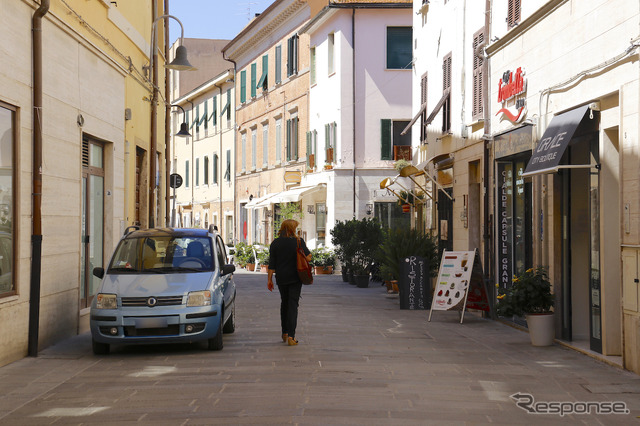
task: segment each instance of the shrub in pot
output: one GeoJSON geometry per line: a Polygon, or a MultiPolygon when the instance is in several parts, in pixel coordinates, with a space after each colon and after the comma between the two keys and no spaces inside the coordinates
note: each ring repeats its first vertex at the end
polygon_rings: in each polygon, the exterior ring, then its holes
{"type": "Polygon", "coordinates": [[[553,313],[551,309],[554,305],[554,296],[551,290],[551,286],[545,267],[529,268],[521,274],[513,278],[512,286],[507,289],[499,288],[498,302],[496,309],[498,315],[505,317],[524,316],[527,322],[532,343],[535,346],[547,346],[553,344],[554,332],[554,326],[553,313]]]}
{"type": "Polygon", "coordinates": [[[311,257],[312,255],[311,263],[315,268],[316,274],[331,274],[335,265],[336,256],[333,250],[325,247],[321,247],[311,250],[311,257]]]}

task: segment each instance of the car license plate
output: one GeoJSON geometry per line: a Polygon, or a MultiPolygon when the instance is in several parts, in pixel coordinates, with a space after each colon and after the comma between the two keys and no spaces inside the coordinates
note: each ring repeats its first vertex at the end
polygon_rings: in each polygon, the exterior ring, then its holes
{"type": "Polygon", "coordinates": [[[146,318],[135,318],[135,328],[139,329],[156,328],[166,328],[168,324],[166,318],[162,317],[150,317],[146,318]]]}

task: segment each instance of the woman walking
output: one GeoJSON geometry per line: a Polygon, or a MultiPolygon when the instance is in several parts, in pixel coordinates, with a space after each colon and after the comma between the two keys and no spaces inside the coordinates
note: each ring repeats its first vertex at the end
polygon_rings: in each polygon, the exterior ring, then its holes
{"type": "Polygon", "coordinates": [[[281,305],[280,310],[281,318],[282,340],[290,346],[299,344],[295,337],[298,312],[298,308],[302,285],[301,281],[298,276],[296,260],[298,244],[302,247],[307,259],[311,261],[311,255],[304,240],[296,236],[296,229],[299,223],[291,219],[283,221],[276,239],[270,244],[268,268],[268,288],[271,292],[274,287],[273,276],[275,272],[276,281],[281,297],[281,305]]]}

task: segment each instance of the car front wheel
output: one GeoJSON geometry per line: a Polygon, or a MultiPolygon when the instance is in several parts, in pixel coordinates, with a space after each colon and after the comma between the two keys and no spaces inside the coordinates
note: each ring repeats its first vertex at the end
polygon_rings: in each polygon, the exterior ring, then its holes
{"type": "Polygon", "coordinates": [[[105,355],[109,354],[110,350],[110,345],[105,343],[96,342],[96,341],[92,339],[92,345],[93,353],[96,355],[105,355]]]}
{"type": "Polygon", "coordinates": [[[223,332],[229,334],[234,333],[235,329],[235,303],[231,308],[231,313],[229,318],[225,324],[223,328],[223,332]]]}
{"type": "Polygon", "coordinates": [[[221,321],[220,319],[218,330],[215,336],[212,338],[208,340],[208,349],[210,350],[214,350],[218,351],[223,349],[223,328],[222,324],[224,316],[221,316],[221,321]]]}

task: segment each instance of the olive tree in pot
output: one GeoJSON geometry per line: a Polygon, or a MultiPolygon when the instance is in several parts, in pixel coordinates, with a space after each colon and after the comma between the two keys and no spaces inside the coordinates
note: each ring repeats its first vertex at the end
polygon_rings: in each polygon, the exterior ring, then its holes
{"type": "Polygon", "coordinates": [[[354,276],[358,287],[364,288],[368,287],[370,276],[370,270],[375,260],[377,250],[382,240],[382,229],[380,224],[377,220],[365,218],[355,222],[355,231],[352,236],[352,241],[355,253],[353,258],[354,266],[354,276]]]}
{"type": "Polygon", "coordinates": [[[438,247],[436,238],[429,234],[416,229],[408,228],[399,228],[397,229],[387,229],[384,233],[381,243],[376,253],[376,259],[379,264],[382,277],[384,281],[397,284],[400,274],[401,263],[409,256],[418,256],[426,259],[428,270],[431,277],[435,276],[439,265],[439,260],[438,247]]]}
{"type": "Polygon", "coordinates": [[[341,265],[342,278],[344,282],[349,282],[349,271],[352,263],[353,255],[353,248],[351,244],[351,237],[353,234],[353,228],[354,224],[353,221],[337,221],[334,227],[331,231],[331,241],[335,248],[335,254],[341,265]]]}
{"type": "Polygon", "coordinates": [[[505,317],[524,316],[528,327],[532,345],[537,346],[548,346],[553,344],[555,333],[553,311],[550,310],[554,305],[554,295],[551,291],[551,287],[545,267],[530,268],[514,278],[512,286],[508,289],[499,288],[497,311],[498,315],[505,317]]]}

